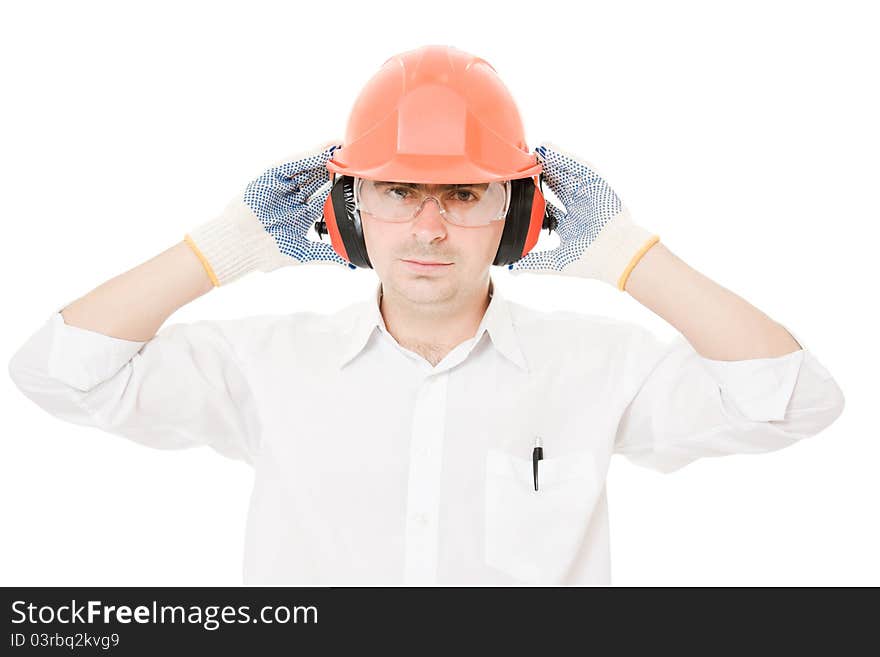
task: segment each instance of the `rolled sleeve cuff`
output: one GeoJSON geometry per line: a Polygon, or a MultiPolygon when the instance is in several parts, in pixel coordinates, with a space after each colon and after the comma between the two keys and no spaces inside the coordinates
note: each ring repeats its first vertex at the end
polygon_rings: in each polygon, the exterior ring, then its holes
{"type": "Polygon", "coordinates": [[[52,378],[60,381],[80,391],[88,391],[115,375],[147,342],[133,341],[112,337],[93,331],[65,324],[61,311],[57,311],[48,320],[44,329],[50,332],[50,348],[46,373],[52,378]]]}
{"type": "Polygon", "coordinates": [[[779,357],[753,359],[734,361],[722,361],[700,357],[702,365],[719,387],[722,401],[728,413],[733,413],[739,417],[759,422],[784,420],[806,352],[802,349],[779,357]]]}

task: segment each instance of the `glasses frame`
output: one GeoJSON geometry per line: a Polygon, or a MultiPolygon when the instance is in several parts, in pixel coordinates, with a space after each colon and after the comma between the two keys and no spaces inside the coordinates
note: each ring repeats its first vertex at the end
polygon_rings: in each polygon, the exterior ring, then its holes
{"type": "MultiPolygon", "coordinates": [[[[453,225],[465,228],[479,228],[488,226],[498,221],[503,221],[506,217],[508,213],[510,205],[512,193],[512,185],[511,180],[503,181],[505,189],[505,200],[504,207],[499,216],[485,223],[474,226],[463,225],[450,220],[447,216],[447,212],[443,207],[441,200],[433,195],[425,195],[421,202],[414,210],[412,215],[406,219],[394,220],[385,219],[371,213],[371,216],[375,216],[378,220],[390,223],[406,223],[412,221],[421,211],[427,201],[433,199],[437,201],[438,208],[444,220],[453,225]]],[[[357,177],[354,186],[354,205],[356,211],[361,212],[362,210],[360,203],[360,190],[361,186],[366,179],[357,177]]],[[[414,184],[397,181],[384,181],[373,181],[376,182],[397,182],[402,185],[414,184]]],[[[486,184],[486,182],[481,182],[473,184],[486,184]]],[[[491,182],[503,182],[501,181],[488,181],[491,182]]]]}

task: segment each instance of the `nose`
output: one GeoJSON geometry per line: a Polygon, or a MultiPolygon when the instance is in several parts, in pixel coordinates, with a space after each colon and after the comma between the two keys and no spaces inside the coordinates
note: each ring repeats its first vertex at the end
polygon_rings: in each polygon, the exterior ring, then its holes
{"type": "Polygon", "coordinates": [[[428,242],[432,241],[438,237],[446,234],[446,230],[445,221],[442,216],[440,205],[438,200],[430,197],[424,199],[421,205],[416,211],[412,227],[413,233],[421,240],[428,242]]]}

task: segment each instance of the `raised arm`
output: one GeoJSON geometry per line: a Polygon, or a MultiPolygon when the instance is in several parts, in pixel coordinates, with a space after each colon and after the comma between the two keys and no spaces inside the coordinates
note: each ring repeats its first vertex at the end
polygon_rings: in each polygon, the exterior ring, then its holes
{"type": "Polygon", "coordinates": [[[671,324],[682,333],[701,356],[714,360],[727,361],[777,357],[802,349],[788,330],[742,298],[690,267],[661,243],[657,243],[644,254],[629,276],[625,289],[631,296],[671,324]]]}
{"type": "Polygon", "coordinates": [[[260,423],[249,365],[261,343],[257,333],[272,330],[272,320],[253,318],[161,326],[176,309],[213,289],[254,271],[317,261],[351,268],[328,244],[307,240],[307,230],[322,214],[324,196],[318,189],[328,178],[325,166],[332,147],[281,162],[250,183],[217,217],[194,228],[180,242],[155,257],[110,280],[53,314],[15,353],[9,363],[10,376],[22,392],[44,410],[65,421],[93,426],[156,448],[179,448],[208,445],[227,455],[252,462],[260,445],[260,423]]]}
{"type": "Polygon", "coordinates": [[[67,325],[94,331],[108,336],[134,341],[146,341],[152,338],[169,316],[179,308],[212,290],[214,286],[201,262],[187,243],[182,241],[153,258],[107,281],[60,311],[67,325]]]}

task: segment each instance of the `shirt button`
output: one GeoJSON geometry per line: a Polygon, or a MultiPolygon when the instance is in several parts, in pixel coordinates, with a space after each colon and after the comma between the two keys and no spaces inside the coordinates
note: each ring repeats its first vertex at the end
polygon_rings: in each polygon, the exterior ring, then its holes
{"type": "Polygon", "coordinates": [[[428,524],[429,518],[427,513],[417,513],[414,519],[417,525],[424,527],[428,524]]]}

